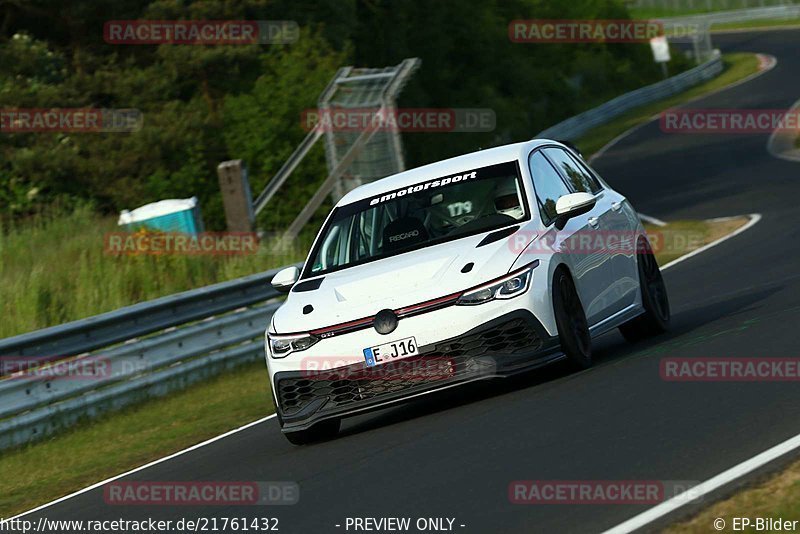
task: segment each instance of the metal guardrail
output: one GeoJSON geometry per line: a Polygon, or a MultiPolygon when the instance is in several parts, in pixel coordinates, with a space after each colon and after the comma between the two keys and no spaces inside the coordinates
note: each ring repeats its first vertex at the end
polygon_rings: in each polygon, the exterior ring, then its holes
{"type": "Polygon", "coordinates": [[[749,21],[789,19],[800,17],[800,5],[781,5],[777,6],[732,10],[658,19],[663,25],[666,34],[672,42],[688,42],[692,44],[695,58],[699,61],[709,58],[713,52],[712,31],[714,25],[749,21]]]}
{"type": "Polygon", "coordinates": [[[274,301],[281,295],[268,284],[278,269],[122,308],[109,313],[6,339],[0,341],[0,363],[23,370],[0,377],[0,450],[28,443],[52,434],[82,419],[91,418],[153,396],[159,396],[240,364],[263,358],[263,333],[279,302],[274,301]],[[35,369],[25,369],[30,363],[45,364],[35,369]]]}
{"type": "Polygon", "coordinates": [[[796,3],[796,0],[625,0],[630,11],[646,9],[652,10],[656,9],[664,12],[675,11],[682,9],[706,9],[706,11],[757,8],[791,4],[796,3]]]}
{"type": "Polygon", "coordinates": [[[152,300],[88,318],[0,340],[0,356],[32,356],[44,358],[43,361],[54,360],[76,355],[185,323],[266,300],[279,295],[269,284],[277,270],[267,272],[241,278],[152,300]]]}
{"type": "Polygon", "coordinates": [[[573,140],[594,127],[604,124],[636,107],[656,101],[683,91],[693,86],[717,76],[722,70],[723,66],[720,54],[717,50],[712,59],[700,65],[675,76],[639,89],[621,95],[599,106],[565,120],[538,133],[535,137],[544,138],[568,139],[573,140]]]}
{"type": "Polygon", "coordinates": [[[714,77],[722,71],[722,61],[718,50],[713,50],[711,45],[710,30],[713,25],[754,20],[768,20],[786,18],[800,18],[800,5],[781,5],[769,7],[722,11],[686,16],[664,18],[656,19],[663,23],[666,35],[683,34],[690,35],[696,46],[695,54],[699,57],[710,57],[705,62],[694,68],[662,81],[619,96],[597,107],[567,119],[538,133],[535,137],[569,139],[573,140],[593,128],[606,123],[634,108],[678,93],[714,77]]]}
{"type": "Polygon", "coordinates": [[[793,18],[800,17],[800,5],[781,5],[777,6],[721,11],[692,15],[662,18],[658,20],[664,23],[665,29],[679,25],[688,25],[695,24],[708,27],[718,24],[764,19],[770,19],[793,18]]]}

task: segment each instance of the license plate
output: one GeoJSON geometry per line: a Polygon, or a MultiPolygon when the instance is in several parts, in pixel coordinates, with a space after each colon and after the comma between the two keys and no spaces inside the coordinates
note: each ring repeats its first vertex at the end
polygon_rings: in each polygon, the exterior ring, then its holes
{"type": "Polygon", "coordinates": [[[363,352],[367,366],[371,367],[391,361],[395,361],[417,355],[418,349],[416,341],[414,337],[410,337],[394,341],[363,349],[363,352]]]}

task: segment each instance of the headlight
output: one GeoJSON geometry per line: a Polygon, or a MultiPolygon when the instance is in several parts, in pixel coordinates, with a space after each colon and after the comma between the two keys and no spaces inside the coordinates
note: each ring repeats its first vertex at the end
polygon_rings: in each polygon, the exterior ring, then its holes
{"type": "Polygon", "coordinates": [[[456,303],[458,305],[477,305],[497,299],[509,299],[520,295],[526,292],[529,287],[533,271],[538,265],[538,261],[504,277],[466,291],[460,296],[456,303]]]}
{"type": "Polygon", "coordinates": [[[312,346],[319,341],[319,338],[310,334],[299,334],[287,336],[271,334],[267,334],[269,344],[270,352],[273,358],[282,358],[293,352],[305,350],[312,346]]]}

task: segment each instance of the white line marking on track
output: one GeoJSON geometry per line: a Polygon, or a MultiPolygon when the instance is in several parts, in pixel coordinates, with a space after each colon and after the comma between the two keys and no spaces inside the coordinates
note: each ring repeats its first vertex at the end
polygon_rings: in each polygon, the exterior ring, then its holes
{"type": "Polygon", "coordinates": [[[639,219],[645,222],[658,226],[663,227],[667,225],[667,223],[659,219],[646,215],[639,213],[639,219]]]}
{"type": "Polygon", "coordinates": [[[13,517],[0,520],[0,525],[10,521],[41,510],[97,488],[111,482],[161,463],[168,461],[184,454],[195,450],[262,423],[277,416],[274,414],[265,417],[219,435],[171,454],[130,470],[106,479],[74,492],[32,509],[21,513],[13,517]]]}
{"type": "Polygon", "coordinates": [[[747,223],[733,232],[720,238],[697,249],[672,261],[660,268],[664,270],[703,252],[719,244],[740,234],[753,226],[760,221],[762,217],[761,214],[754,213],[747,216],[751,219],[747,223]]]}
{"type": "Polygon", "coordinates": [[[688,503],[694,501],[707,494],[739,478],[800,447],[800,434],[799,434],[749,459],[744,461],[696,486],[689,490],[643,512],[607,530],[601,534],[621,534],[628,533],[645,526],[688,503]]]}

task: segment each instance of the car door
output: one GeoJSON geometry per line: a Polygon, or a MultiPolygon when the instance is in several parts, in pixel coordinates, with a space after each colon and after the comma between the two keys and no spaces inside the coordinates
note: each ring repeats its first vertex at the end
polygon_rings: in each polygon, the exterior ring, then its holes
{"type": "MultiPolygon", "coordinates": [[[[612,262],[615,279],[614,289],[617,294],[617,309],[623,309],[633,303],[639,294],[639,290],[636,243],[638,235],[639,220],[637,214],[624,195],[606,186],[604,195],[609,199],[611,209],[608,213],[607,224],[609,228],[609,248],[612,255],[612,262]]],[[[579,161],[583,169],[591,175],[594,180],[600,183],[595,172],[585,162],[579,161]]]]}
{"type": "Polygon", "coordinates": [[[551,159],[544,154],[547,149],[538,149],[529,155],[529,165],[542,222],[547,229],[542,238],[547,239],[554,249],[563,253],[563,258],[570,268],[590,326],[608,317],[606,292],[611,276],[611,267],[606,253],[601,250],[594,250],[590,243],[587,247],[586,239],[597,235],[604,207],[596,205],[587,213],[570,218],[562,228],[556,228],[556,201],[562,196],[575,192],[566,179],[557,169],[557,161],[561,161],[561,157],[551,159]]]}
{"type": "Polygon", "coordinates": [[[621,294],[616,283],[616,274],[614,268],[614,250],[608,246],[614,243],[614,238],[612,226],[613,210],[611,199],[607,192],[602,186],[576,159],[569,151],[560,147],[549,147],[542,150],[559,171],[572,192],[584,192],[594,195],[596,203],[592,210],[586,215],[588,225],[587,233],[580,242],[576,255],[586,262],[591,274],[587,280],[596,286],[593,290],[596,298],[593,304],[596,320],[589,323],[594,324],[608,317],[620,309],[620,301],[621,294]]]}

